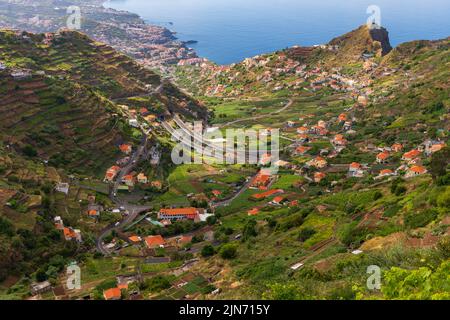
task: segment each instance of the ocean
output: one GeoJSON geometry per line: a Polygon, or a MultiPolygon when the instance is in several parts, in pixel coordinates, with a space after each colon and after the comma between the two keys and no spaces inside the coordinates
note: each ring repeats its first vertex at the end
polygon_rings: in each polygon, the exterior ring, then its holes
{"type": "Polygon", "coordinates": [[[421,39],[440,39],[450,36],[450,1],[446,0],[319,0],[314,1],[308,0],[109,0],[104,6],[139,14],[148,23],[164,26],[177,33],[179,39],[185,41],[194,40],[199,42],[190,45],[201,57],[205,57],[219,64],[230,64],[259,54],[271,52],[295,45],[305,46],[325,43],[364,24],[373,12],[367,13],[369,5],[377,5],[380,10],[381,25],[388,29],[392,45],[395,46],[403,42],[421,39]]]}

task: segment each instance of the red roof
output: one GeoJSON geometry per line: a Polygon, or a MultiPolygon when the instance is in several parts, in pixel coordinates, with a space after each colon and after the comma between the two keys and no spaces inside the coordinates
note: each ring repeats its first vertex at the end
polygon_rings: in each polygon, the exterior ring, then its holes
{"type": "Polygon", "coordinates": [[[121,299],[121,291],[120,289],[116,287],[117,288],[112,288],[104,291],[103,293],[105,300],[117,300],[121,299]]]}
{"type": "Polygon", "coordinates": [[[377,155],[377,159],[381,160],[385,160],[389,158],[390,156],[390,154],[386,151],[383,152],[377,155]]]}
{"type": "Polygon", "coordinates": [[[160,212],[161,214],[170,215],[195,215],[199,213],[199,210],[196,208],[178,208],[176,209],[161,209],[160,212]]]}
{"type": "Polygon", "coordinates": [[[389,169],[384,169],[380,171],[380,175],[388,175],[393,173],[393,171],[389,169]]]}
{"type": "Polygon", "coordinates": [[[285,201],[285,197],[281,196],[278,196],[274,198],[273,201],[275,203],[281,203],[284,199],[285,201]]]}
{"type": "Polygon", "coordinates": [[[403,156],[404,159],[411,160],[416,158],[422,153],[418,150],[412,150],[412,151],[405,153],[403,156]]]}
{"type": "Polygon", "coordinates": [[[263,193],[253,195],[252,197],[256,199],[263,199],[279,193],[284,193],[284,190],[278,189],[274,190],[270,190],[263,193]]]}
{"type": "Polygon", "coordinates": [[[160,235],[155,235],[157,236],[150,236],[145,238],[146,245],[150,248],[154,248],[159,247],[165,244],[165,242],[164,238],[160,235]]]}
{"type": "Polygon", "coordinates": [[[123,144],[119,146],[119,148],[122,152],[126,153],[131,151],[132,147],[131,145],[123,144]]]}
{"type": "Polygon", "coordinates": [[[362,167],[361,164],[357,163],[358,162],[354,162],[350,164],[350,168],[354,169],[358,169],[362,167]]]}
{"type": "Polygon", "coordinates": [[[409,169],[409,170],[415,173],[420,174],[424,174],[428,171],[427,170],[425,167],[421,166],[414,166],[409,169]]]}
{"type": "Polygon", "coordinates": [[[259,210],[258,208],[254,208],[250,210],[249,209],[248,214],[249,216],[253,216],[259,214],[259,210]]]}
{"type": "Polygon", "coordinates": [[[138,236],[130,236],[129,239],[131,242],[137,243],[141,241],[141,238],[138,236]]]}

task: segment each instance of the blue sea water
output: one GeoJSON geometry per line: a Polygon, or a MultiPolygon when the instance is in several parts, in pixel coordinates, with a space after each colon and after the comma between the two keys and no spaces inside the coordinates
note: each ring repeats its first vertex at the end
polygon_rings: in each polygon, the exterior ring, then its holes
{"type": "Polygon", "coordinates": [[[195,40],[199,42],[191,45],[199,55],[220,64],[228,64],[241,61],[245,58],[295,45],[311,45],[325,43],[335,37],[352,30],[365,23],[370,16],[367,12],[368,5],[377,5],[381,11],[381,24],[388,29],[392,45],[395,46],[403,42],[421,39],[440,39],[450,36],[450,0],[274,0],[109,0],[105,6],[120,10],[124,10],[139,14],[146,22],[164,26],[176,32],[181,41],[195,40]]]}

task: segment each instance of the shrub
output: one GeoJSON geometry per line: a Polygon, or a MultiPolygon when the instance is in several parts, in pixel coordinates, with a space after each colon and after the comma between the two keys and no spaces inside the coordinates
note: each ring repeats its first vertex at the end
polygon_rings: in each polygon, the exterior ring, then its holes
{"type": "Polygon", "coordinates": [[[304,242],[311,238],[313,235],[317,233],[314,229],[310,228],[305,228],[300,231],[298,239],[300,240],[298,241],[304,242]]]}
{"type": "Polygon", "coordinates": [[[31,157],[36,157],[37,155],[37,151],[30,145],[26,145],[22,150],[22,151],[26,156],[31,157]]]}
{"type": "Polygon", "coordinates": [[[383,196],[383,194],[379,191],[378,190],[374,193],[373,198],[373,200],[376,201],[382,198],[383,196]]]}
{"type": "Polygon", "coordinates": [[[12,237],[14,234],[14,225],[7,219],[3,217],[0,217],[0,234],[6,235],[12,237]]]}
{"type": "Polygon", "coordinates": [[[233,244],[226,244],[222,246],[219,252],[220,256],[224,259],[229,260],[236,258],[237,254],[237,246],[233,244]]]}
{"type": "Polygon", "coordinates": [[[257,236],[256,225],[257,224],[255,220],[251,220],[247,222],[247,223],[244,227],[242,240],[245,241],[252,237],[253,237],[257,236]]]}
{"type": "Polygon", "coordinates": [[[211,245],[207,245],[203,247],[201,251],[201,255],[204,257],[209,257],[214,255],[215,254],[215,250],[213,246],[211,245]]]}

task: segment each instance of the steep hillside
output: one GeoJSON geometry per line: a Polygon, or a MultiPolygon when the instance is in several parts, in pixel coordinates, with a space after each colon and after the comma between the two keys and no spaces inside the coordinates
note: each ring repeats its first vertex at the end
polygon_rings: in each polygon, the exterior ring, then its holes
{"type": "Polygon", "coordinates": [[[175,73],[175,78],[178,84],[198,95],[235,97],[245,95],[250,96],[265,95],[269,92],[274,93],[281,93],[288,88],[290,93],[306,90],[315,90],[314,85],[322,83],[320,75],[323,72],[348,74],[353,75],[360,70],[364,71],[364,63],[368,60],[375,60],[387,55],[392,50],[387,30],[383,28],[370,30],[367,26],[363,25],[357,29],[332,40],[327,44],[311,47],[294,47],[282,51],[246,59],[240,63],[227,66],[218,66],[206,63],[196,67],[188,66],[179,66],[175,73]],[[187,79],[196,79],[191,82],[187,79]]]}
{"type": "Polygon", "coordinates": [[[87,85],[100,92],[109,99],[114,99],[150,95],[156,93],[157,100],[162,102],[166,110],[175,109],[181,105],[185,105],[183,109],[185,113],[194,112],[199,113],[202,117],[202,108],[197,105],[195,101],[180,92],[169,84],[162,83],[160,77],[153,72],[144,68],[128,57],[103,44],[94,41],[79,32],[65,31],[54,34],[41,34],[21,33],[3,30],[0,34],[0,45],[2,49],[0,59],[7,67],[29,69],[37,71],[42,71],[51,76],[63,77],[82,84],[87,85]]]}
{"type": "Polygon", "coordinates": [[[176,111],[190,117],[206,118],[206,110],[195,101],[181,92],[170,83],[161,81],[158,75],[140,66],[131,59],[107,46],[93,41],[78,32],[63,32],[56,34],[43,34],[19,33],[5,30],[0,32],[0,60],[2,67],[0,78],[2,85],[0,93],[2,120],[0,126],[4,141],[10,142],[19,153],[26,147],[33,147],[40,158],[48,160],[53,165],[63,165],[72,170],[100,174],[103,169],[114,161],[114,157],[117,153],[116,146],[127,140],[133,141],[133,131],[118,114],[119,110],[115,102],[133,105],[132,100],[141,101],[136,105],[158,115],[164,115],[176,111]]]}
{"type": "Polygon", "coordinates": [[[62,166],[74,171],[95,174],[101,174],[103,169],[112,163],[118,152],[116,146],[131,138],[130,131],[126,131],[125,122],[118,117],[113,115],[115,111],[115,106],[95,92],[85,87],[67,80],[58,80],[54,78],[35,75],[30,79],[16,80],[4,70],[0,74],[1,92],[0,113],[2,117],[0,124],[1,140],[19,153],[49,161],[51,165],[62,166]]]}

